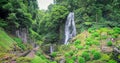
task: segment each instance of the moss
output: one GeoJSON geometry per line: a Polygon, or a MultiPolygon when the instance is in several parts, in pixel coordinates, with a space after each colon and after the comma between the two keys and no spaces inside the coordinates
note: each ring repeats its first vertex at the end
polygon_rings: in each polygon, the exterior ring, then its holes
{"type": "Polygon", "coordinates": [[[38,56],[34,56],[36,57],[32,59],[30,63],[48,63],[51,62],[46,59],[42,59],[42,58],[38,56]]]}
{"type": "Polygon", "coordinates": [[[12,49],[14,45],[12,45],[16,42],[9,36],[8,37],[8,33],[7,35],[6,32],[2,30],[0,30],[0,46],[1,52],[5,50],[8,51],[6,50],[11,50],[12,49]]]}
{"type": "Polygon", "coordinates": [[[118,59],[120,59],[120,53],[118,56],[118,59]]]}
{"type": "Polygon", "coordinates": [[[108,61],[110,58],[110,56],[106,54],[102,54],[101,56],[101,60],[106,61],[108,61]]]}
{"type": "Polygon", "coordinates": [[[30,63],[31,62],[31,58],[25,57],[21,57],[17,58],[16,62],[17,60],[17,63],[30,63]]]}
{"type": "Polygon", "coordinates": [[[118,63],[114,60],[110,60],[106,63],[118,63]]]}

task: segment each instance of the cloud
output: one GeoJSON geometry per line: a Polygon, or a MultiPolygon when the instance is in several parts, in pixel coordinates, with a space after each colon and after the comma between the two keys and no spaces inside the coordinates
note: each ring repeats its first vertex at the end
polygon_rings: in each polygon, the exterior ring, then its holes
{"type": "Polygon", "coordinates": [[[38,5],[40,10],[42,9],[47,10],[49,5],[53,3],[53,0],[36,0],[38,1],[38,5]]]}

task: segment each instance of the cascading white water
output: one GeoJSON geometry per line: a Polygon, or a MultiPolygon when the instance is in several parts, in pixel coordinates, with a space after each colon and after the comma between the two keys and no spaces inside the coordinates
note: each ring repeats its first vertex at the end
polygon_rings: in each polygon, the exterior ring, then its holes
{"type": "Polygon", "coordinates": [[[50,54],[52,54],[53,50],[53,45],[51,43],[50,48],[50,54]]]}
{"type": "Polygon", "coordinates": [[[76,37],[76,28],[74,20],[74,12],[70,12],[67,18],[67,20],[65,24],[65,39],[64,44],[68,44],[68,40],[74,37],[75,35],[76,37]]]}

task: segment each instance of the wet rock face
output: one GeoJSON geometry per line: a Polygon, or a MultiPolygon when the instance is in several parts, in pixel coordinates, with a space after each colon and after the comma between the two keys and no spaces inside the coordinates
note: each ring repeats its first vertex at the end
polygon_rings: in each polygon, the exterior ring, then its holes
{"type": "Polygon", "coordinates": [[[114,60],[115,60],[119,63],[120,63],[120,58],[118,57],[120,54],[120,49],[118,47],[114,47],[113,52],[113,56],[114,60]]]}
{"type": "Polygon", "coordinates": [[[16,35],[19,39],[20,37],[24,43],[26,43],[28,38],[28,32],[26,28],[21,28],[17,30],[16,31],[16,35]]]}

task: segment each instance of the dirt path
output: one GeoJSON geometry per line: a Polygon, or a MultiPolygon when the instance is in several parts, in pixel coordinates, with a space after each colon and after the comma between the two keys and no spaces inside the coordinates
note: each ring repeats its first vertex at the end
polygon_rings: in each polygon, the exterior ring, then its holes
{"type": "Polygon", "coordinates": [[[34,50],[31,50],[26,56],[26,57],[33,58],[35,57],[35,53],[39,48],[39,46],[36,47],[32,49],[34,50]]]}

